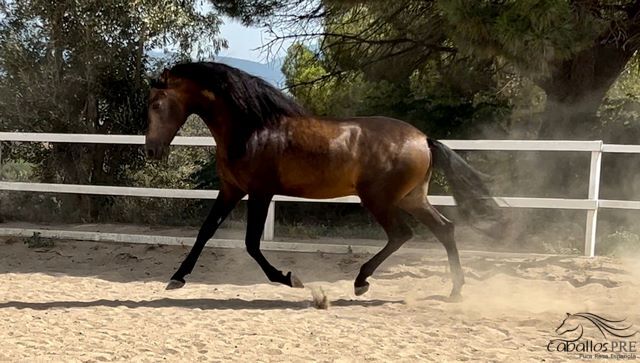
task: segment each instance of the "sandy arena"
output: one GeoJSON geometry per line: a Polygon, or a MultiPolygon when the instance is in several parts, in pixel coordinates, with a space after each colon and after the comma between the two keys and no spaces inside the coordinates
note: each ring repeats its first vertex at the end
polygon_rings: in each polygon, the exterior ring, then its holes
{"type": "Polygon", "coordinates": [[[372,288],[362,298],[353,296],[353,280],[366,255],[264,252],[276,267],[297,273],[308,286],[303,290],[269,284],[256,263],[242,250],[206,249],[184,288],[165,292],[165,283],[189,249],[178,247],[57,241],[53,248],[29,249],[19,239],[0,237],[0,362],[180,361],[309,362],[525,361],[563,361],[577,357],[573,354],[547,351],[546,347],[566,313],[589,312],[624,319],[640,328],[640,259],[621,260],[554,256],[479,254],[461,252],[468,283],[463,290],[464,302],[450,304],[445,298],[451,288],[445,255],[441,250],[431,250],[419,255],[398,254],[389,259],[370,280],[372,288]],[[311,288],[323,288],[331,304],[327,311],[311,307],[311,288]]]}

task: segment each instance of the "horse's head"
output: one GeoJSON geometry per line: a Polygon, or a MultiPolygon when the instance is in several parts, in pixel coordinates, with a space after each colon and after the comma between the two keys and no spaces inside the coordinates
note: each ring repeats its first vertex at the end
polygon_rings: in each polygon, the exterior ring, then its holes
{"type": "Polygon", "coordinates": [[[257,129],[278,123],[282,118],[306,116],[305,110],[289,97],[259,78],[237,69],[220,63],[211,62],[180,63],[169,70],[165,69],[158,81],[154,84],[149,98],[148,117],[148,129],[146,137],[145,149],[148,157],[159,159],[165,155],[171,142],[190,114],[197,113],[204,120],[214,137],[218,137],[220,144],[225,144],[227,148],[237,149],[234,153],[241,154],[248,135],[257,129]]]}
{"type": "Polygon", "coordinates": [[[578,318],[572,314],[566,312],[566,316],[562,322],[556,329],[556,333],[560,335],[563,335],[569,332],[572,332],[577,330],[580,326],[580,324],[578,318]]]}
{"type": "Polygon", "coordinates": [[[145,139],[145,150],[147,157],[154,159],[160,159],[167,154],[168,148],[173,139],[179,130],[184,124],[189,116],[193,111],[189,104],[190,96],[193,86],[193,82],[177,77],[173,76],[169,70],[165,69],[159,79],[153,83],[149,96],[148,111],[148,127],[145,139]]]}

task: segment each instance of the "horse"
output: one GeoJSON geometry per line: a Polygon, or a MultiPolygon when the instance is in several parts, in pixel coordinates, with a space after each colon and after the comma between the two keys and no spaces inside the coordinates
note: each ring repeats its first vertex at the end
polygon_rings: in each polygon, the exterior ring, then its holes
{"type": "Polygon", "coordinates": [[[355,117],[339,119],[314,117],[288,95],[262,80],[236,68],[214,62],[181,63],[163,71],[151,84],[148,103],[148,129],[145,136],[145,155],[151,159],[162,159],[167,155],[170,143],[190,115],[196,114],[204,121],[216,142],[217,172],[221,182],[219,195],[199,231],[192,248],[165,288],[176,289],[185,286],[185,276],[191,273],[202,250],[226,217],[241,199],[248,195],[245,244],[248,254],[259,264],[269,281],[296,288],[304,287],[302,281],[290,271],[286,274],[272,266],[260,250],[261,237],[270,202],[275,195],[320,199],[357,195],[363,205],[383,228],[388,238],[385,246],[362,266],[354,282],[354,293],[359,296],[368,291],[370,284],[367,280],[381,263],[414,235],[403,214],[408,213],[429,228],[444,246],[448,257],[453,285],[450,295],[452,299],[459,298],[465,280],[454,235],[454,224],[434,208],[427,200],[429,182],[434,166],[442,169],[452,189],[454,197],[465,217],[477,216],[490,218],[497,215],[499,208],[490,195],[482,174],[472,168],[462,157],[440,142],[429,137],[408,123],[387,117],[355,117]]]}

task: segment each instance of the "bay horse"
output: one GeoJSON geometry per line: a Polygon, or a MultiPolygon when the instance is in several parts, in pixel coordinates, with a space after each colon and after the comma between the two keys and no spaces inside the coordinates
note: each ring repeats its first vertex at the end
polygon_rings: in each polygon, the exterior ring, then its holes
{"type": "Polygon", "coordinates": [[[412,230],[404,219],[403,210],[430,228],[446,250],[453,281],[452,298],[460,297],[464,277],[454,236],[454,225],[427,201],[428,186],[434,165],[442,169],[451,186],[454,197],[464,216],[490,215],[498,210],[481,176],[458,155],[442,143],[430,138],[408,123],[385,117],[355,117],[343,119],[320,118],[309,114],[291,98],[259,78],[227,65],[213,62],[182,63],[165,70],[151,85],[148,108],[148,130],[145,137],[145,152],[148,158],[160,159],[165,156],[174,137],[191,114],[197,114],[206,124],[216,142],[217,171],[221,181],[220,193],[199,231],[194,245],[167,285],[167,290],[185,286],[185,276],[191,273],[203,248],[229,213],[244,196],[248,195],[247,227],[245,240],[247,252],[260,266],[270,281],[293,287],[303,287],[303,283],[291,272],[284,274],[269,263],[260,250],[261,237],[270,202],[275,194],[320,199],[357,195],[386,233],[388,241],[383,248],[362,266],[354,282],[355,295],[362,295],[370,288],[367,280],[381,263],[412,237],[412,230]]]}

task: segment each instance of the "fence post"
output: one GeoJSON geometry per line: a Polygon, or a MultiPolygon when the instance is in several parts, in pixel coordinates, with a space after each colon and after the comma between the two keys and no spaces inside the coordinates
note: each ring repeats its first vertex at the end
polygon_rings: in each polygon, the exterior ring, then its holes
{"type": "Polygon", "coordinates": [[[263,234],[263,240],[268,241],[272,241],[274,238],[275,213],[275,201],[271,201],[269,205],[268,211],[265,223],[263,234]]]}
{"type": "Polygon", "coordinates": [[[600,178],[601,173],[602,151],[602,142],[600,142],[600,146],[598,151],[592,151],[590,167],[589,182],[588,199],[595,201],[595,209],[587,211],[586,230],[585,240],[584,255],[588,257],[594,257],[595,253],[596,235],[599,198],[600,178]]]}

